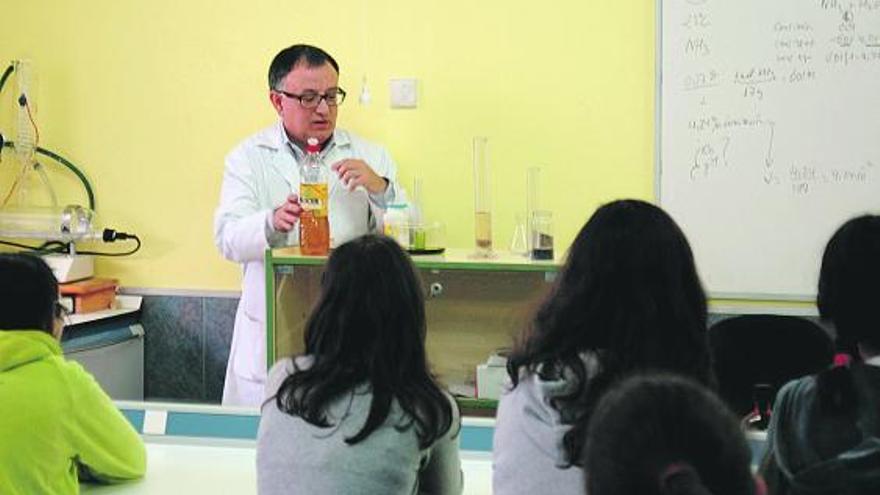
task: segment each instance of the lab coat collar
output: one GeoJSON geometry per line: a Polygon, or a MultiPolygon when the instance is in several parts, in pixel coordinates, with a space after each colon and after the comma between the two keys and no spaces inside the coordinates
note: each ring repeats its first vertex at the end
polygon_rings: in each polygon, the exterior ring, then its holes
{"type": "MultiPolygon", "coordinates": [[[[294,152],[297,159],[303,153],[289,138],[283,126],[283,122],[279,120],[275,126],[275,130],[263,133],[260,140],[259,145],[278,151],[288,146],[293,150],[298,150],[299,153],[294,152]]],[[[329,153],[334,147],[347,148],[351,146],[351,139],[347,131],[336,128],[331,138],[331,142],[322,150],[322,155],[329,153]]]]}
{"type": "MultiPolygon", "coordinates": [[[[292,157],[293,161],[283,158],[279,154],[271,163],[292,189],[298,188],[296,170],[297,165],[305,154],[289,139],[280,119],[275,126],[271,127],[260,133],[257,139],[257,144],[273,151],[278,152],[286,149],[292,157]]],[[[351,138],[347,131],[336,128],[330,142],[322,151],[322,158],[326,161],[328,157],[335,149],[344,150],[351,147],[351,138]]]]}

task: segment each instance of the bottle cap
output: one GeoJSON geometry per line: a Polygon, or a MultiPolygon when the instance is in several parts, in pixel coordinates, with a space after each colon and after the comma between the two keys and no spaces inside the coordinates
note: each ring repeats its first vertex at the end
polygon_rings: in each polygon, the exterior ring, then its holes
{"type": "Polygon", "coordinates": [[[319,153],[320,149],[319,142],[317,138],[312,137],[307,139],[307,143],[306,152],[309,153],[319,153]]]}

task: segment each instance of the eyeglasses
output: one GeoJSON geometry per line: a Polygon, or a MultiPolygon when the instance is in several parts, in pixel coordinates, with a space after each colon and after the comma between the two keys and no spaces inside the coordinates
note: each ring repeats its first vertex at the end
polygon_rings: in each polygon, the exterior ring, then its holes
{"type": "Polygon", "coordinates": [[[57,300],[54,304],[55,319],[67,320],[65,319],[72,313],[68,308],[58,301],[57,300]]]}
{"type": "Polygon", "coordinates": [[[324,95],[313,91],[308,91],[298,95],[296,94],[277,89],[275,91],[289,98],[298,100],[302,107],[309,109],[315,108],[319,106],[322,99],[326,101],[327,105],[332,107],[340,105],[345,100],[346,92],[341,88],[329,89],[324,95]]]}

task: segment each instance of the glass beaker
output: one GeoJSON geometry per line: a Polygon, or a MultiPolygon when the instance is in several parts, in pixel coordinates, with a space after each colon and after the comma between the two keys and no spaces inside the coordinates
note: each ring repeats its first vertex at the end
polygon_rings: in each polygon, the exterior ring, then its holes
{"type": "MultiPolygon", "coordinates": [[[[533,216],[533,212],[542,208],[539,198],[541,171],[541,167],[537,166],[527,168],[526,187],[526,219],[528,223],[527,227],[528,232],[532,232],[531,222],[533,216]]],[[[532,236],[529,234],[527,251],[532,251],[532,236]]]]}
{"type": "Polygon", "coordinates": [[[490,166],[488,150],[488,139],[484,137],[475,137],[473,141],[474,202],[475,210],[475,233],[476,257],[491,257],[492,253],[491,201],[490,192],[490,166]]]}
{"type": "Polygon", "coordinates": [[[548,210],[536,210],[532,212],[531,225],[531,258],[534,260],[550,260],[554,259],[553,227],[552,212],[548,210]]]}

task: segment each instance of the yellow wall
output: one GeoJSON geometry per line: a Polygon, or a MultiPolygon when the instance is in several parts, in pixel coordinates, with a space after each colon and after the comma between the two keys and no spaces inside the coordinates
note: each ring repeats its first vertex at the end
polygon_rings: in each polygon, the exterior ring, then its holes
{"type": "MultiPolygon", "coordinates": [[[[5,3],[3,27],[0,31],[0,65],[21,57],[31,60],[37,73],[38,120],[42,145],[65,155],[86,171],[96,190],[98,212],[104,224],[141,235],[145,247],[135,257],[99,260],[99,273],[120,277],[124,286],[201,289],[236,289],[239,282],[237,266],[220,258],[212,243],[212,215],[218,199],[224,156],[237,141],[275,120],[267,98],[266,73],[269,61],[280,48],[298,42],[310,42],[328,50],[341,63],[341,84],[351,97],[340,110],[340,125],[386,145],[399,163],[401,182],[408,186],[416,175],[423,178],[426,215],[446,222],[449,246],[465,247],[473,245],[471,143],[474,135],[488,135],[493,169],[494,241],[505,249],[512,233],[514,212],[524,210],[526,167],[544,165],[544,203],[554,212],[559,249],[567,246],[585,220],[600,203],[619,197],[653,197],[654,0],[608,2],[567,0],[559,2],[351,0],[326,3],[185,0],[118,1],[15,0],[5,3]],[[391,110],[388,101],[388,79],[413,76],[419,80],[419,109],[391,110]],[[370,106],[360,106],[356,100],[365,74],[374,99],[370,106]]],[[[13,85],[7,85],[0,99],[0,131],[14,132],[13,85]]],[[[67,199],[83,201],[72,180],[58,178],[67,199]]],[[[0,176],[12,173],[5,157],[0,176]]]]}

